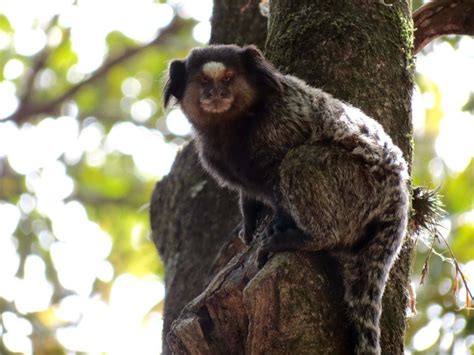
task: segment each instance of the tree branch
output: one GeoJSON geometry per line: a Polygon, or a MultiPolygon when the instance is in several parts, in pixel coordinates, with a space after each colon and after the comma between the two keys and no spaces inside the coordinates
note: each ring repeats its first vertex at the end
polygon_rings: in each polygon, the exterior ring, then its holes
{"type": "MultiPolygon", "coordinates": [[[[17,110],[18,113],[22,112],[30,105],[31,97],[33,93],[34,87],[34,83],[37,77],[39,72],[43,69],[49,57],[50,53],[49,49],[46,44],[43,49],[34,57],[33,64],[30,71],[25,75],[24,81],[23,92],[20,96],[19,100],[20,104],[17,110]]],[[[57,24],[59,16],[57,15],[52,18],[50,22],[47,26],[45,32],[48,34],[55,25],[57,24]]]]}
{"type": "MultiPolygon", "coordinates": [[[[167,270],[164,334],[168,334],[163,354],[350,354],[353,347],[350,324],[345,313],[342,285],[335,263],[324,253],[278,253],[260,270],[255,270],[256,248],[259,239],[228,262],[227,245],[222,248],[211,271],[218,273],[207,285],[206,289],[186,306],[170,328],[169,323],[176,316],[179,305],[196,283],[196,274],[189,274],[204,263],[199,259],[215,254],[215,244],[206,244],[216,233],[210,230],[229,220],[224,209],[215,206],[224,199],[215,196],[216,203],[208,197],[209,190],[202,189],[198,202],[190,196],[193,186],[202,186],[198,181],[190,183],[190,160],[181,154],[169,175],[157,185],[150,210],[154,238],[167,270]],[[205,242],[207,247],[198,249],[205,242]]],[[[379,117],[409,161],[411,157],[409,103],[412,90],[410,57],[405,54],[411,50],[411,44],[401,33],[409,29],[409,0],[395,2],[392,6],[373,6],[373,2],[347,1],[344,7],[328,1],[294,1],[276,0],[271,2],[272,12],[265,52],[267,57],[275,66],[362,108],[373,117],[379,117]],[[393,12],[402,15],[403,21],[386,19],[393,12]],[[389,105],[380,105],[384,97],[390,97],[389,105]]],[[[411,243],[407,242],[392,270],[384,296],[382,323],[382,348],[384,354],[403,354],[403,337],[405,326],[406,287],[409,272],[411,243]]],[[[222,28],[235,30],[225,22],[213,26],[213,31],[222,28]]],[[[228,213],[234,220],[241,220],[241,216],[228,213]]],[[[233,0],[215,2],[235,5],[233,0]]]]}
{"type": "Polygon", "coordinates": [[[415,38],[414,51],[417,53],[438,36],[450,34],[467,35],[474,35],[474,2],[467,0],[437,0],[426,4],[417,9],[413,15],[415,29],[415,38]]]}
{"type": "Polygon", "coordinates": [[[18,123],[22,123],[28,120],[32,117],[39,114],[52,114],[58,107],[58,106],[76,94],[84,86],[99,79],[107,74],[112,67],[129,59],[147,49],[156,45],[163,45],[173,35],[182,29],[188,21],[175,17],[173,21],[165,28],[161,32],[154,40],[144,46],[133,48],[126,50],[119,55],[109,60],[86,79],[71,87],[58,97],[44,103],[31,102],[30,100],[22,101],[20,108],[16,112],[6,119],[14,121],[18,123]]]}

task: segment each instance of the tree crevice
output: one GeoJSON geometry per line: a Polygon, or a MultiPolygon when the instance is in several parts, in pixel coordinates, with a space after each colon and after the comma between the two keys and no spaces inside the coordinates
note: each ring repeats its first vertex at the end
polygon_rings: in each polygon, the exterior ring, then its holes
{"type": "MultiPolygon", "coordinates": [[[[300,353],[341,354],[352,352],[354,341],[344,306],[342,284],[336,263],[326,252],[310,253],[279,253],[273,256],[260,271],[256,266],[256,252],[259,240],[246,247],[238,240],[237,229],[225,239],[240,219],[234,194],[218,188],[201,169],[191,164],[196,155],[189,146],[179,157],[170,175],[155,191],[156,203],[151,212],[152,222],[158,210],[163,214],[152,230],[159,245],[164,240],[173,245],[173,238],[180,238],[179,269],[169,271],[177,277],[182,270],[206,266],[215,275],[206,286],[208,273],[200,288],[193,288],[193,300],[170,287],[172,281],[167,278],[167,298],[179,296],[179,312],[173,298],[165,306],[165,354],[257,354],[266,353],[277,354],[300,353]],[[196,207],[184,191],[204,178],[207,184],[199,194],[200,207],[196,207]],[[171,231],[178,218],[186,237],[162,234],[167,224],[171,231]],[[174,194],[179,197],[173,210],[162,211],[170,194],[169,188],[177,188],[174,194]],[[175,177],[184,175],[181,186],[169,184],[175,177]],[[198,216],[194,208],[199,208],[199,220],[187,216],[198,216]],[[223,210],[222,205],[233,205],[233,209],[223,210]]],[[[343,7],[331,2],[302,0],[292,1],[272,0],[269,30],[265,51],[271,62],[286,73],[291,73],[359,107],[380,121],[403,151],[407,160],[411,160],[410,98],[412,87],[412,24],[408,1],[402,1],[390,6],[374,6],[373,2],[349,2],[343,7]]],[[[390,281],[385,292],[382,319],[382,353],[402,355],[407,299],[405,289],[408,281],[411,244],[406,244],[390,275],[390,281]]],[[[236,2],[216,1],[213,22],[213,41],[219,43],[251,43],[249,33],[231,38],[226,20],[235,15],[248,0],[236,2]]],[[[256,8],[259,0],[252,2],[254,20],[261,17],[256,8]]],[[[167,247],[167,257],[178,251],[173,247],[167,247]]],[[[193,283],[181,275],[180,282],[193,283]]]]}

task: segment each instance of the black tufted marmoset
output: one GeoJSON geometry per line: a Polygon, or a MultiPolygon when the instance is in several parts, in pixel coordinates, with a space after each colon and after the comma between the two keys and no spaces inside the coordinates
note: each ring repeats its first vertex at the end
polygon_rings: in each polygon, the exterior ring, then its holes
{"type": "Polygon", "coordinates": [[[264,263],[269,253],[287,250],[330,251],[340,263],[345,287],[345,298],[356,335],[356,355],[380,354],[380,327],[381,301],[389,271],[400,249],[407,225],[408,201],[408,180],[407,165],[400,150],[377,122],[349,104],[343,102],[293,76],[280,74],[254,46],[216,45],[192,50],[186,60],[176,60],[171,63],[164,93],[165,107],[173,96],[193,126],[196,146],[203,166],[218,182],[239,192],[243,221],[242,236],[248,244],[251,240],[256,226],[256,213],[262,205],[270,206],[274,213],[259,251],[259,262],[264,263]]]}

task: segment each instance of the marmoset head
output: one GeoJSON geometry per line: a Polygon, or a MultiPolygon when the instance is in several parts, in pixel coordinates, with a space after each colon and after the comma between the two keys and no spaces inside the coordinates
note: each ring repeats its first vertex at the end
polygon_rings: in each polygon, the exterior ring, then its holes
{"type": "Polygon", "coordinates": [[[183,111],[192,123],[199,126],[222,122],[239,116],[252,110],[258,103],[263,94],[267,95],[271,92],[281,91],[282,89],[277,72],[264,58],[260,51],[254,46],[239,47],[234,45],[216,45],[208,47],[193,49],[187,58],[183,60],[174,60],[169,66],[169,77],[164,89],[164,103],[166,108],[172,95],[180,104],[183,111]]]}

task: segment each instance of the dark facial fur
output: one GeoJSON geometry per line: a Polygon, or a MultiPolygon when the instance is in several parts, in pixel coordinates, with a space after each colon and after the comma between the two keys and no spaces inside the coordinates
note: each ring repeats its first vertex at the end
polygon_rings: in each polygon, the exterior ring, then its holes
{"type": "Polygon", "coordinates": [[[194,49],[184,61],[173,61],[170,66],[169,79],[165,87],[164,99],[166,106],[173,95],[180,104],[183,111],[192,123],[199,127],[220,124],[252,111],[261,98],[261,90],[268,92],[281,90],[280,82],[275,76],[275,71],[264,59],[260,52],[253,46],[242,48],[235,46],[213,46],[205,48],[194,49]]]}
{"type": "Polygon", "coordinates": [[[380,327],[381,301],[389,271],[400,249],[407,223],[408,197],[407,182],[408,178],[407,167],[401,152],[379,124],[359,110],[346,104],[292,76],[281,74],[269,64],[255,47],[212,46],[193,50],[185,60],[172,62],[164,94],[165,104],[174,96],[195,129],[195,142],[203,167],[222,184],[239,191],[244,222],[242,236],[248,243],[252,238],[255,227],[255,216],[262,203],[273,209],[274,218],[261,245],[258,259],[264,263],[269,253],[285,250],[330,251],[341,263],[348,313],[356,334],[355,355],[380,355],[380,327]],[[226,75],[232,75],[231,81],[225,80],[226,75]]]}

